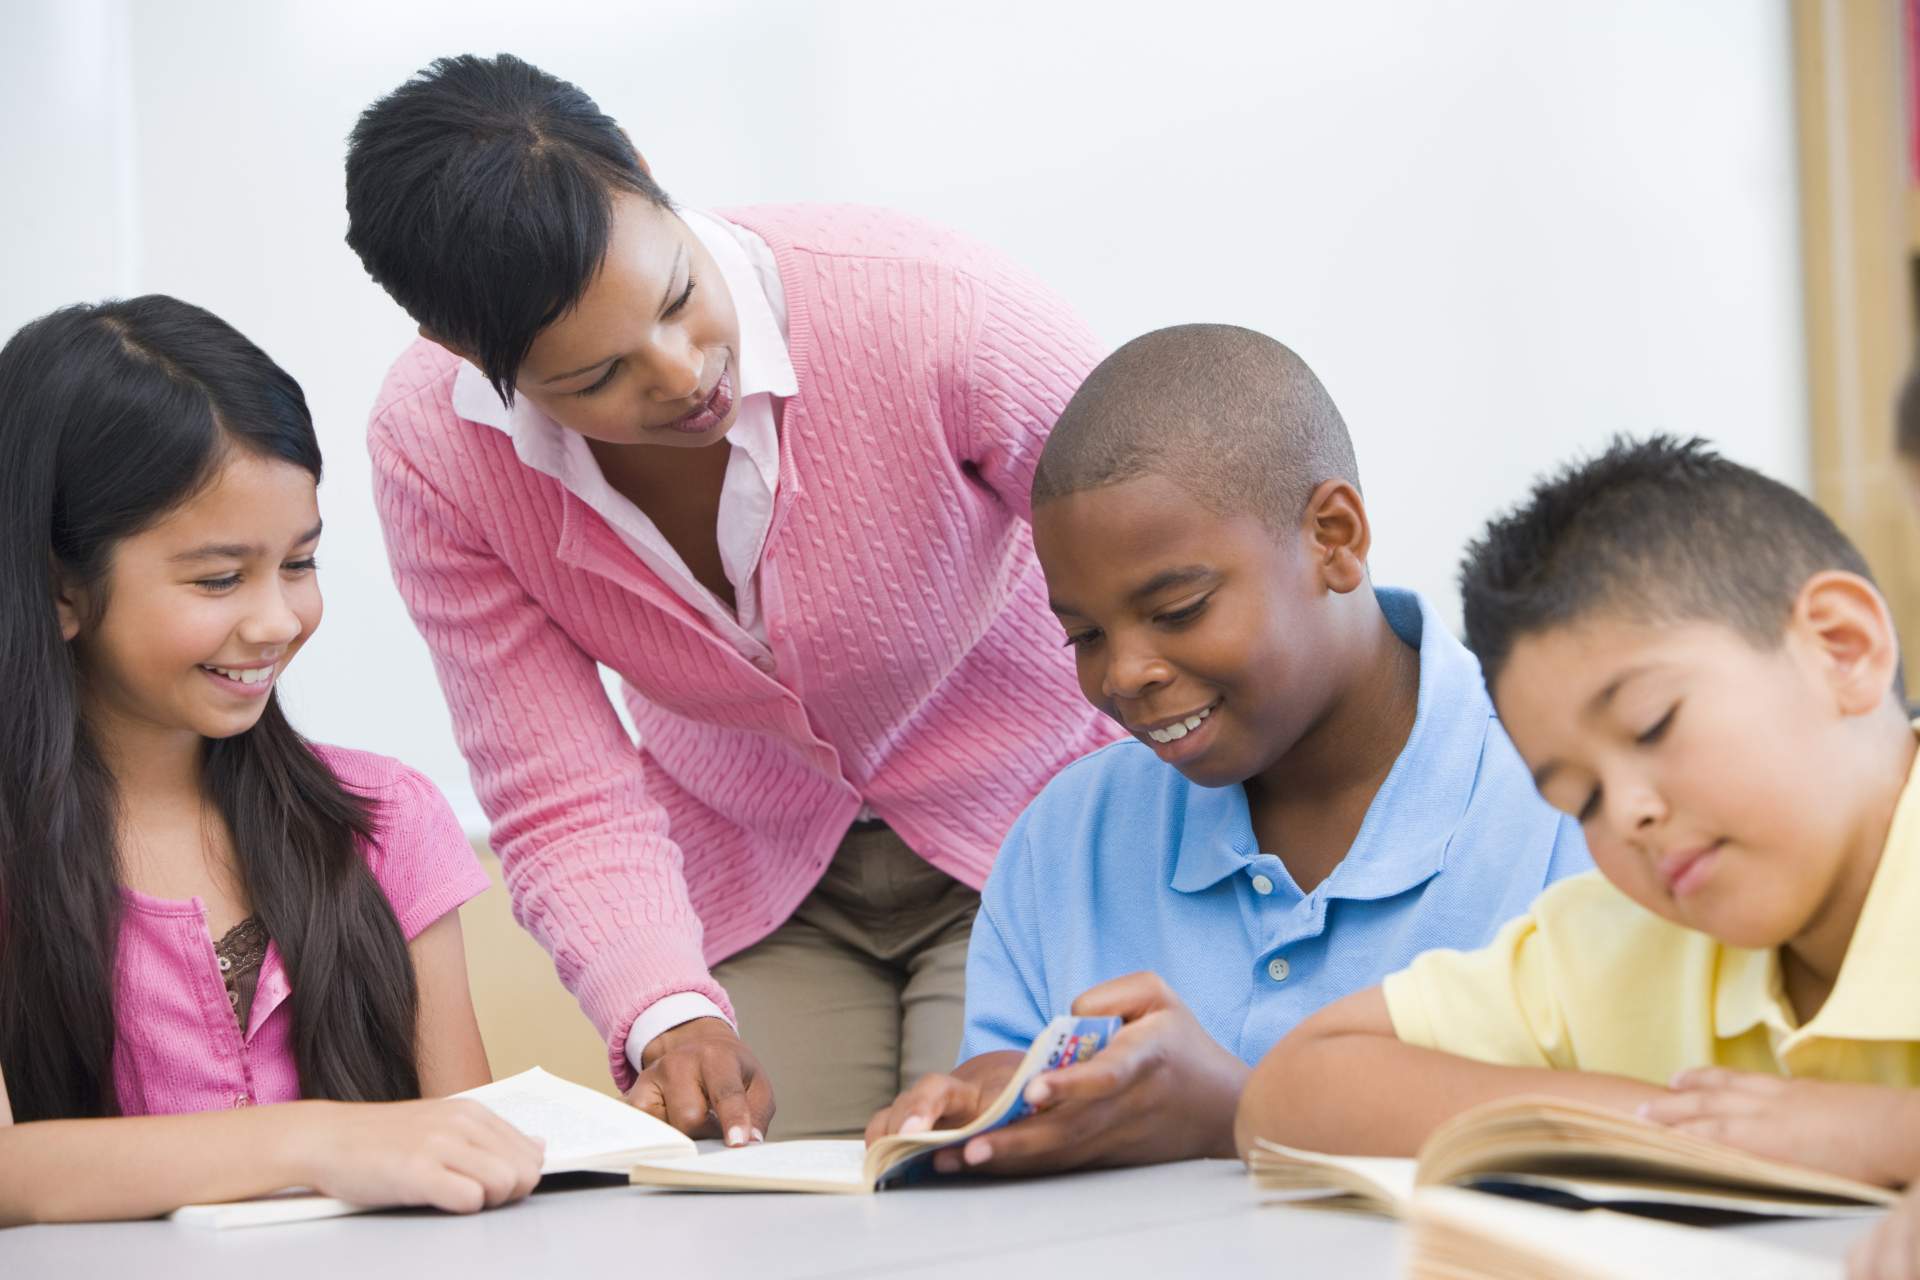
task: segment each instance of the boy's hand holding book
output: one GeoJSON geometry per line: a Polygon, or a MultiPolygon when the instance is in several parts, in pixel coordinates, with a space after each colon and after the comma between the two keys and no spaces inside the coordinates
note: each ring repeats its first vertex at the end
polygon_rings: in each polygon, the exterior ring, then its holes
{"type": "Polygon", "coordinates": [[[1837,1173],[1855,1180],[1881,1186],[1904,1186],[1920,1159],[1920,1090],[1781,1077],[1715,1067],[1682,1072],[1671,1084],[1671,1092],[1641,1105],[1638,1114],[1657,1123],[1768,1157],[1837,1173]]]}
{"type": "MultiPolygon", "coordinates": [[[[1076,1016],[1119,1016],[1125,1025],[1096,1057],[1034,1079],[1024,1095],[1036,1114],[935,1156],[935,1170],[950,1173],[962,1170],[1013,1175],[1234,1154],[1232,1127],[1236,1102],[1249,1068],[1205,1033],[1188,1008],[1157,974],[1136,973],[1093,987],[1072,1004],[1076,1016]]],[[[937,1125],[994,1094],[1020,1059],[1012,1054],[980,1055],[947,1076],[927,1077],[875,1118],[867,1139],[937,1125]]]]}

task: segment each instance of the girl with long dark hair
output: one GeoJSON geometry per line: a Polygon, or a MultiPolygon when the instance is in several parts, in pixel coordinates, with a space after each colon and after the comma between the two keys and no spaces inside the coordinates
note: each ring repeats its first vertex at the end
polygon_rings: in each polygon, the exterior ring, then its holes
{"type": "Polygon", "coordinates": [[[538,1177],[540,1147],[474,1103],[432,1099],[489,1078],[467,986],[456,908],[487,885],[443,798],[418,774],[380,756],[308,744],[285,720],[273,686],[320,620],[317,438],[300,387],[257,347],[211,313],[165,296],[62,309],[27,325],[0,350],[0,888],[0,1223],[147,1216],[193,1201],[241,1198],[301,1184],[365,1204],[427,1204],[468,1211],[523,1196],[538,1177]]]}

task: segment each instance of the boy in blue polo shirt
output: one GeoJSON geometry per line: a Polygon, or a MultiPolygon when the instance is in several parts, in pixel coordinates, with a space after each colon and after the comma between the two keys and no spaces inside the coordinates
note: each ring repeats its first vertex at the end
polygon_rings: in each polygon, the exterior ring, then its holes
{"type": "Polygon", "coordinates": [[[1134,736],[1070,765],[1034,801],[1009,833],[984,894],[970,949],[962,1061],[952,1074],[923,1078],[872,1119],[868,1138],[966,1121],[1001,1089],[1031,1038],[1058,1012],[1121,1015],[1127,1023],[1097,1058],[1036,1080],[1026,1094],[1039,1114],[942,1155],[939,1167],[1010,1173],[1232,1154],[1234,1107],[1250,1066],[1300,1019],[1438,946],[1479,946],[1551,881],[1590,866],[1577,825],[1546,806],[1495,718],[1474,660],[1417,595],[1372,587],[1366,565],[1371,533],[1347,429],[1318,379],[1289,349],[1248,329],[1199,324],[1158,331],[1124,345],[1095,370],[1064,411],[1043,452],[1034,483],[1034,536],[1055,612],[1075,650],[1083,693],[1134,736]]]}

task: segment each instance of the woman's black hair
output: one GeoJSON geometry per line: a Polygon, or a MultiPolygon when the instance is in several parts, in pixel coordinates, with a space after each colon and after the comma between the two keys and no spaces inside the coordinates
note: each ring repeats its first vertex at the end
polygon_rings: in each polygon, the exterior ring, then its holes
{"type": "MultiPolygon", "coordinates": [[[[55,612],[56,593],[77,587],[95,617],[112,606],[108,586],[115,547],[205,489],[236,450],[293,463],[319,479],[322,459],[299,385],[258,348],[215,315],[170,297],[154,295],[56,311],[26,325],[0,351],[0,684],[7,706],[0,718],[0,1063],[16,1121],[116,1114],[114,974],[121,908],[117,783],[84,716],[84,672],[55,612]]],[[[226,822],[247,896],[285,963],[292,990],[293,1049],[303,1096],[392,1101],[419,1095],[415,1047],[417,994],[404,935],[357,846],[375,835],[370,802],[347,791],[287,722],[273,693],[258,723],[240,735],[206,742],[202,774],[207,801],[226,822]]]]}
{"type": "Polygon", "coordinates": [[[670,205],[623,130],[577,87],[508,54],[489,58],[465,55],[440,59],[364,110],[351,133],[346,168],[347,240],[369,273],[417,323],[438,338],[470,353],[503,401],[512,403],[514,377],[540,331],[577,304],[606,254],[616,192],[635,193],[662,209],[670,205]]]}

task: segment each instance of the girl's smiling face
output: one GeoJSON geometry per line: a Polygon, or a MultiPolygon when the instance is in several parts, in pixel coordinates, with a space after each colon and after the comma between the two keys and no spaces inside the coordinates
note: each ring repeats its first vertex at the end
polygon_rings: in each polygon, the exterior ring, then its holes
{"type": "Polygon", "coordinates": [[[244,732],[258,722],[279,675],[322,620],[322,602],[313,560],[321,530],[314,476],[296,464],[233,449],[211,483],[149,528],[119,541],[96,599],[86,590],[71,591],[58,602],[63,634],[78,650],[89,717],[109,740],[187,733],[221,739],[244,732]]]}
{"type": "Polygon", "coordinates": [[[514,389],[560,425],[590,439],[607,443],[699,447],[723,439],[736,418],[739,329],[733,301],[719,270],[696,235],[672,212],[634,194],[615,194],[611,235],[600,268],[575,306],[540,332],[517,374],[514,389]]]}

